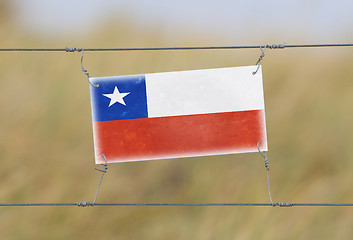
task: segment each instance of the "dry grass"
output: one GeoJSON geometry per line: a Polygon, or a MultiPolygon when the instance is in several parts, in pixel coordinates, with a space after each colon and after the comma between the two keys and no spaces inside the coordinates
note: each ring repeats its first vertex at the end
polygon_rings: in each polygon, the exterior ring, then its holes
{"type": "MultiPolygon", "coordinates": [[[[1,202],[65,202],[92,201],[100,175],[94,168],[92,134],[88,84],[80,70],[79,53],[0,53],[1,74],[0,85],[0,148],[2,163],[0,172],[1,186],[0,196],[1,202]]],[[[271,173],[272,194],[275,201],[312,202],[353,202],[353,191],[351,149],[353,142],[352,96],[353,88],[353,50],[347,49],[319,49],[268,51],[263,63],[263,71],[271,173]]],[[[11,208],[1,207],[0,212],[0,234],[2,239],[350,239],[353,233],[353,216],[348,208],[291,208],[171,207],[109,207],[79,208],[75,207],[11,208]]],[[[116,164],[111,165],[102,185],[98,198],[99,202],[268,202],[265,171],[262,157],[256,153],[242,155],[116,164]]],[[[103,76],[249,65],[254,64],[260,52],[256,51],[197,51],[165,52],[86,53],[85,66],[93,76],[103,76]]],[[[57,41],[57,47],[70,46],[96,47],[115,46],[165,46],[169,44],[160,33],[143,33],[143,37],[130,29],[121,27],[113,31],[109,28],[101,30],[95,37],[75,39],[69,42],[57,41]]],[[[46,40],[20,33],[1,25],[3,40],[2,47],[39,47],[48,46],[46,40]]],[[[218,44],[189,36],[181,39],[177,45],[218,44]]]]}

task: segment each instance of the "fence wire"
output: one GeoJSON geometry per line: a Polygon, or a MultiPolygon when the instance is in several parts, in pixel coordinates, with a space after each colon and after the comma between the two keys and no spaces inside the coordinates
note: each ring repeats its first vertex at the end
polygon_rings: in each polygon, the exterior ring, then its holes
{"type": "Polygon", "coordinates": [[[352,47],[353,43],[347,43],[339,44],[333,43],[335,44],[288,44],[290,45],[282,44],[259,45],[237,46],[205,46],[183,47],[147,47],[125,48],[80,48],[72,47],[74,48],[69,47],[63,48],[0,48],[0,51],[5,52],[65,52],[98,51],[161,51],[184,50],[212,50],[247,49],[257,49],[261,48],[272,49],[298,48],[307,48],[330,47],[352,47]]]}
{"type": "Polygon", "coordinates": [[[87,207],[102,206],[119,207],[126,206],[136,206],[163,207],[192,207],[196,206],[203,207],[216,207],[214,206],[223,207],[353,207],[353,203],[294,203],[290,202],[264,203],[102,203],[80,202],[74,203],[4,203],[0,204],[0,207],[39,207],[62,206],[60,207],[67,206],[87,207]]]}

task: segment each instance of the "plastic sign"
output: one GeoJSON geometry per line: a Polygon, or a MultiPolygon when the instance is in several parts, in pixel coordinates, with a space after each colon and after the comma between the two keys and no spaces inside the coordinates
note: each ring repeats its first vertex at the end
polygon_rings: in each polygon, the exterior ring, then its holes
{"type": "Polygon", "coordinates": [[[105,77],[89,79],[94,84],[99,84],[99,87],[90,86],[93,127],[96,164],[104,163],[104,160],[101,155],[105,155],[109,163],[199,156],[254,152],[258,152],[257,143],[261,142],[261,151],[267,151],[267,142],[265,120],[263,88],[261,67],[256,75],[251,74],[257,66],[240,67],[200,70],[148,74],[140,75],[105,77]]]}

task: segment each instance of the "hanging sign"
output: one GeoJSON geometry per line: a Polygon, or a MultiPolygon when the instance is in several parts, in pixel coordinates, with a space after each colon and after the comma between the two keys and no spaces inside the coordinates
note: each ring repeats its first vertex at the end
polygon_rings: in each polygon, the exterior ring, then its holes
{"type": "Polygon", "coordinates": [[[200,156],[253,152],[258,152],[257,143],[261,141],[260,150],[267,151],[263,88],[261,67],[256,75],[251,74],[257,66],[240,67],[160,73],[138,75],[93,78],[89,80],[94,84],[99,84],[99,87],[90,86],[93,125],[94,143],[96,164],[105,163],[101,155],[104,154],[109,163],[200,156]]]}

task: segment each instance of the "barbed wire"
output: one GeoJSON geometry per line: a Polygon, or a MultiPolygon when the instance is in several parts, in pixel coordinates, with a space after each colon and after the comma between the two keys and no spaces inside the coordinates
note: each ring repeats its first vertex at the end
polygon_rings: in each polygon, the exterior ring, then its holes
{"type": "Polygon", "coordinates": [[[160,51],[183,50],[212,50],[243,49],[257,49],[261,48],[272,49],[298,48],[306,48],[329,47],[353,47],[353,43],[335,44],[337,43],[331,44],[332,43],[328,44],[282,44],[260,45],[236,46],[206,46],[184,47],[147,47],[125,48],[72,48],[68,47],[64,48],[0,48],[0,51],[7,52],[17,51],[18,52],[34,52],[38,51],[43,52],[65,52],[98,51],[160,51]]]}

